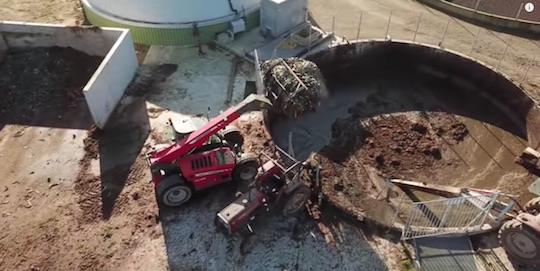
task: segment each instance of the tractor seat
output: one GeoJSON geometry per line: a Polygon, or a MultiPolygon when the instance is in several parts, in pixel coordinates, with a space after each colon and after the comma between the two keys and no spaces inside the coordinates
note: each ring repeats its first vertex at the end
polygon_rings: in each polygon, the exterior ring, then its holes
{"type": "Polygon", "coordinates": [[[262,188],[266,194],[271,195],[277,195],[282,186],[286,183],[285,182],[279,175],[275,174],[274,174],[266,181],[265,181],[263,186],[262,188]]]}

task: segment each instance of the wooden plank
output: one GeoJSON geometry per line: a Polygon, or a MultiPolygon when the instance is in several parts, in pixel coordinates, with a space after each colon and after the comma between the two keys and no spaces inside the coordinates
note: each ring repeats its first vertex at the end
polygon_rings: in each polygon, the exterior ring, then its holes
{"type": "Polygon", "coordinates": [[[397,179],[391,179],[390,181],[394,184],[398,186],[403,187],[428,193],[438,195],[444,197],[455,197],[460,196],[461,190],[460,188],[453,187],[449,186],[430,184],[417,182],[413,181],[409,181],[397,179]]]}

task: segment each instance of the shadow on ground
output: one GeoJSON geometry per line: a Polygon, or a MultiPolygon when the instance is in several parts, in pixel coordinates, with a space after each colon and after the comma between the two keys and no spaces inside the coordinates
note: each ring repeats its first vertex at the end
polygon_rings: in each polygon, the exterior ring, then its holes
{"type": "Polygon", "coordinates": [[[146,140],[149,136],[150,128],[145,100],[140,98],[125,98],[118,107],[105,128],[101,133],[99,143],[99,155],[100,159],[101,179],[102,216],[105,220],[110,218],[117,198],[131,178],[138,178],[132,174],[138,170],[136,163],[138,159],[141,160],[140,155],[146,140]]]}
{"type": "Polygon", "coordinates": [[[126,91],[126,95],[122,99],[109,119],[105,128],[101,130],[93,128],[85,142],[85,155],[80,162],[80,171],[75,189],[80,195],[79,203],[84,212],[82,221],[94,221],[98,219],[108,220],[117,208],[121,208],[129,197],[119,197],[125,186],[133,182],[143,179],[148,169],[144,158],[143,148],[151,130],[146,102],[148,95],[153,93],[154,87],[176,69],[175,65],[143,66],[144,73],[136,77],[126,91]],[[92,163],[93,159],[98,159],[100,171],[98,177],[92,170],[92,163]]]}

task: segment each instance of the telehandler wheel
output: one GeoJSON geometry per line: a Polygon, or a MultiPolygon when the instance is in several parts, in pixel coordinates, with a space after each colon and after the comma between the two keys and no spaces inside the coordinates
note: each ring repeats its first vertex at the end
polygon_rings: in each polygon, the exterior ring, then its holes
{"type": "Polygon", "coordinates": [[[192,195],[192,189],[188,186],[186,182],[182,177],[175,175],[171,175],[165,177],[162,181],[157,184],[156,191],[157,197],[160,203],[164,205],[170,207],[177,207],[189,201],[192,195]]]}
{"type": "Polygon", "coordinates": [[[302,210],[305,206],[310,197],[311,192],[309,188],[304,185],[302,185],[295,190],[287,197],[286,202],[283,208],[283,214],[287,216],[292,215],[302,210]]]}
{"type": "Polygon", "coordinates": [[[255,157],[253,156],[244,154],[239,159],[233,171],[233,180],[244,181],[251,181],[255,178],[257,174],[258,164],[255,157]]]}
{"type": "Polygon", "coordinates": [[[540,233],[535,232],[531,229],[517,220],[506,221],[499,231],[499,239],[502,246],[510,257],[519,262],[535,266],[540,264],[540,233]]]}
{"type": "Polygon", "coordinates": [[[240,247],[240,251],[241,255],[245,255],[250,252],[255,245],[257,243],[258,239],[257,235],[255,233],[251,233],[246,236],[245,236],[241,242],[240,247]]]}
{"type": "Polygon", "coordinates": [[[536,197],[527,202],[524,207],[525,212],[530,213],[528,214],[536,215],[540,214],[540,197],[536,197]]]}

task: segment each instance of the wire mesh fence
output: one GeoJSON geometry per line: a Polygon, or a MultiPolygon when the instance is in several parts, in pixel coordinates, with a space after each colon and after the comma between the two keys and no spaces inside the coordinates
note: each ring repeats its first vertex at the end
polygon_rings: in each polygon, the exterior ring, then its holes
{"type": "MultiPolygon", "coordinates": [[[[358,12],[357,17],[325,15],[318,23],[324,31],[335,33],[336,36],[352,40],[380,39],[389,38],[393,40],[402,40],[438,46],[473,58],[510,77],[516,84],[520,84],[525,91],[535,100],[540,101],[540,92],[536,89],[540,84],[540,57],[534,57],[540,54],[540,43],[537,41],[498,32],[479,27],[440,13],[418,12],[407,10],[374,10],[358,12]]],[[[467,1],[478,1],[476,0],[463,0],[467,1]]]]}

